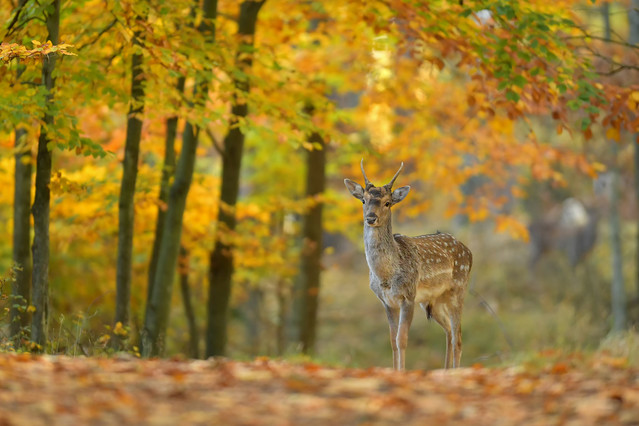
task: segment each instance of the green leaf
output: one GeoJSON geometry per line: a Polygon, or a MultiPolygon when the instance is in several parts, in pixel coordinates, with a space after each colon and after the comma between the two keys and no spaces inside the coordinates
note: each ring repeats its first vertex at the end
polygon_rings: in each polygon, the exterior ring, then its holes
{"type": "Polygon", "coordinates": [[[513,78],[513,84],[519,87],[523,87],[522,88],[528,83],[528,80],[524,77],[522,75],[518,75],[513,78]]]}
{"type": "Polygon", "coordinates": [[[573,100],[568,101],[566,105],[570,110],[574,111],[578,110],[580,105],[579,101],[573,99],[573,100]]]}
{"type": "Polygon", "coordinates": [[[506,93],[506,99],[512,102],[518,102],[520,98],[519,94],[511,90],[508,90],[506,93]]]}
{"type": "Polygon", "coordinates": [[[465,17],[469,17],[473,12],[473,10],[471,9],[464,9],[461,13],[460,11],[460,16],[465,17]]]}

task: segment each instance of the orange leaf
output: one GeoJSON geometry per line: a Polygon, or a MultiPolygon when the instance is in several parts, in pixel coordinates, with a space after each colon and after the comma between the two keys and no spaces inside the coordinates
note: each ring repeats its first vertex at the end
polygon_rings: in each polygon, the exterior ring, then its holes
{"type": "Polygon", "coordinates": [[[620,132],[618,128],[611,127],[607,129],[606,134],[606,138],[610,140],[613,140],[619,142],[620,140],[620,132]]]}

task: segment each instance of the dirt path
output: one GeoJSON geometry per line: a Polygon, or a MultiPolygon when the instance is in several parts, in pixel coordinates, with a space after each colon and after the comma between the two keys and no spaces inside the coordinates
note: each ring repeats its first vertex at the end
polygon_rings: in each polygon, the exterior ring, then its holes
{"type": "Polygon", "coordinates": [[[387,369],[345,369],[258,359],[250,363],[221,360],[197,361],[79,358],[0,354],[0,425],[147,424],[183,425],[187,424],[300,425],[400,424],[404,425],[449,424],[487,425],[618,424],[639,425],[639,371],[625,366],[623,360],[601,356],[587,361],[575,356],[518,367],[495,369],[475,367],[453,371],[411,372],[396,374],[387,369]]]}

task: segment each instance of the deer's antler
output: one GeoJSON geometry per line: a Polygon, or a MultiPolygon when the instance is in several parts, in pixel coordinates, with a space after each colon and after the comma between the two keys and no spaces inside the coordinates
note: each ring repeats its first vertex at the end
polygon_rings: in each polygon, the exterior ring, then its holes
{"type": "Polygon", "coordinates": [[[365,186],[368,187],[369,185],[372,186],[372,184],[368,179],[364,170],[363,162],[363,158],[362,157],[360,165],[363,176],[365,180],[365,186]]]}
{"type": "Polygon", "coordinates": [[[402,162],[398,170],[394,176],[391,180],[386,186],[390,189],[391,189],[396,179],[401,171],[403,167],[403,162],[402,162]]]}

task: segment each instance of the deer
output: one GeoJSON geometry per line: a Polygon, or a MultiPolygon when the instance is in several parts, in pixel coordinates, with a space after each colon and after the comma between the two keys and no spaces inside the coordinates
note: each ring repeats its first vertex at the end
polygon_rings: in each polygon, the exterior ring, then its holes
{"type": "Polygon", "coordinates": [[[419,304],[429,319],[434,319],[446,332],[446,348],[445,369],[460,367],[462,348],[461,320],[463,304],[472,265],[472,253],[465,245],[449,234],[440,232],[412,237],[392,233],[391,208],[407,197],[411,186],[403,186],[393,190],[393,185],[403,167],[403,162],[389,183],[376,188],[367,178],[362,160],[360,164],[365,183],[364,187],[349,179],[344,179],[345,186],[353,196],[363,203],[365,257],[369,268],[370,287],[381,302],[386,312],[390,333],[390,339],[393,356],[393,370],[405,371],[405,358],[409,330],[412,322],[415,304],[419,304]]]}

